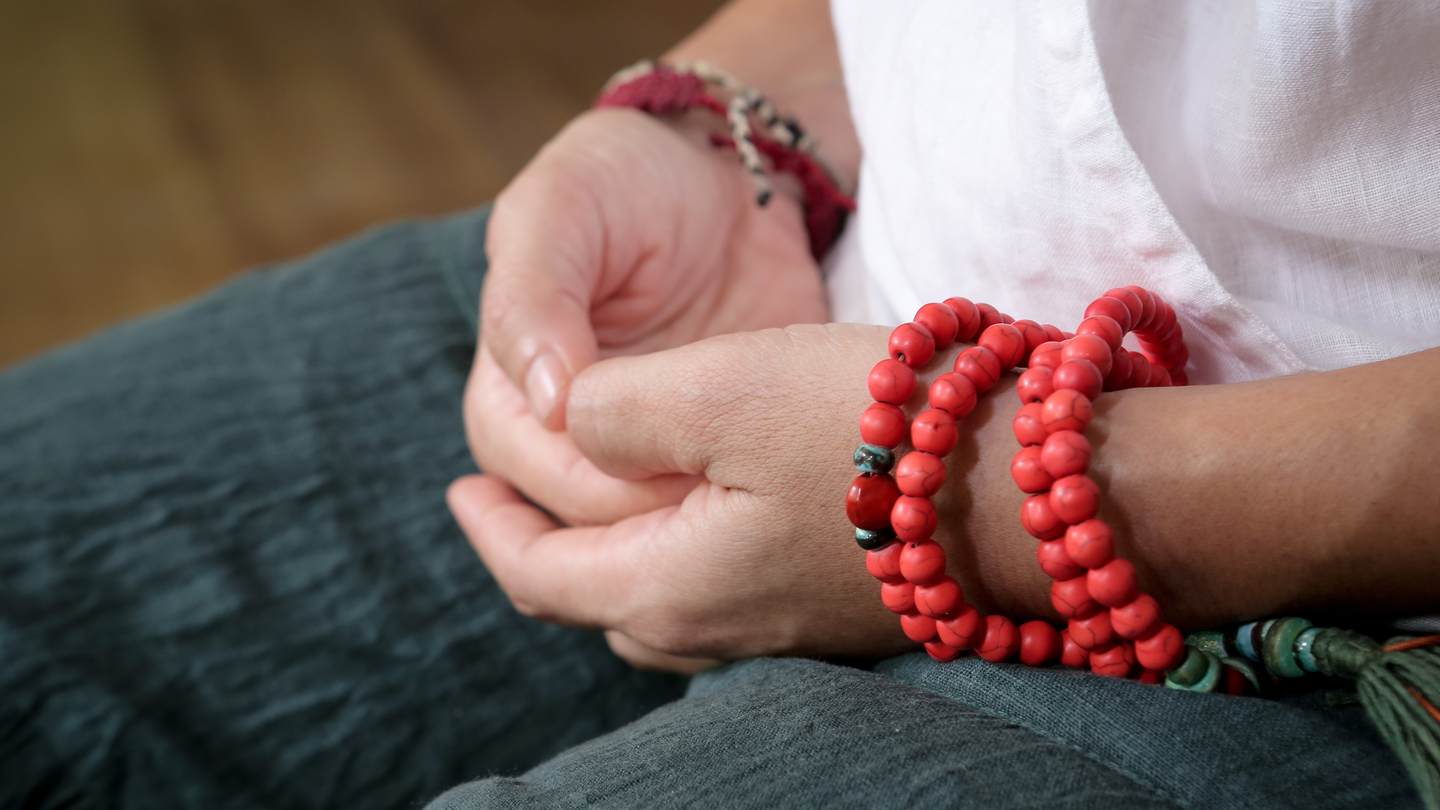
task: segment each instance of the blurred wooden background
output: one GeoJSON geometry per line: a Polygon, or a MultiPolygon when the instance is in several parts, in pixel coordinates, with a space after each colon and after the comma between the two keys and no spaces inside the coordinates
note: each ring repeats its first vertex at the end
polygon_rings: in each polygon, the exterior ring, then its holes
{"type": "Polygon", "coordinates": [[[108,324],[192,296],[249,266],[294,256],[383,220],[442,213],[488,200],[565,121],[585,108],[613,70],[663,50],[708,17],[720,0],[0,0],[0,366],[108,324]]]}

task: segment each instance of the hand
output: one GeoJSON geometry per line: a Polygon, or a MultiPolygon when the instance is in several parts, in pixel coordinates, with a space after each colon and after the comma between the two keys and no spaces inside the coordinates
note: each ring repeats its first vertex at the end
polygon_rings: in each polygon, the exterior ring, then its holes
{"type": "Polygon", "coordinates": [[[568,380],[599,358],[656,351],[717,334],[825,320],[826,309],[819,271],[810,256],[798,202],[780,193],[764,210],[755,205],[751,183],[732,155],[712,149],[699,135],[630,110],[601,110],[581,116],[545,148],[497,200],[486,247],[492,261],[483,296],[481,343],[466,394],[465,421],[472,451],[482,469],[504,477],[568,523],[596,523],[675,501],[694,483],[675,478],[668,487],[639,489],[601,476],[562,433],[547,433],[563,426],[568,380]]]}

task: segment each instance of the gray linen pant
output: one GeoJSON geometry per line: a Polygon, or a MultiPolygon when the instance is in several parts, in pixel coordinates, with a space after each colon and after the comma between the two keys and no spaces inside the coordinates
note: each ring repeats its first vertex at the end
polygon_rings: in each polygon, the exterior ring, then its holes
{"type": "Polygon", "coordinates": [[[865,668],[806,660],[744,661],[692,679],[632,671],[610,654],[598,634],[546,625],[517,615],[468,546],[442,504],[445,484],[473,468],[463,440],[459,398],[474,346],[474,306],[483,272],[484,210],[437,221],[394,225],[290,264],[250,274],[188,305],[113,329],[0,374],[0,808],[336,808],[621,807],[1412,807],[1418,802],[1404,774],[1355,707],[1331,707],[1320,689],[1280,702],[1183,693],[1066,671],[905,656],[865,668]]]}

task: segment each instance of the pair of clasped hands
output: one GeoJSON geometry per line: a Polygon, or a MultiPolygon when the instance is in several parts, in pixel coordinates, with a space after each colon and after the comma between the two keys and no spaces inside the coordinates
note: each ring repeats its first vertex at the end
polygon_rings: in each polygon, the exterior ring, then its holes
{"type": "Polygon", "coordinates": [[[481,339],[463,404],[468,442],[484,475],[462,477],[449,489],[449,506],[485,563],[519,611],[545,620],[605,630],[612,650],[636,666],[693,672],[721,660],[772,654],[885,655],[912,648],[880,601],[843,510],[869,367],[886,355],[887,328],[829,324],[821,275],[809,252],[799,201],[783,193],[762,209],[734,157],[669,124],[626,109],[584,114],[552,141],[497,199],[486,239],[491,266],[482,297],[481,339]]]}

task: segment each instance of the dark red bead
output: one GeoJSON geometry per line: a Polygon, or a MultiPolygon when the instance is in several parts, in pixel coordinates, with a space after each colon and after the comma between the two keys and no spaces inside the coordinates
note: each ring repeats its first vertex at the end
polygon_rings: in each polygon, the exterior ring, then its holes
{"type": "Polygon", "coordinates": [[[1028,367],[1033,368],[1047,368],[1052,371],[1059,366],[1061,359],[1061,352],[1063,348],[1063,341],[1049,341],[1040,345],[1033,350],[1028,360],[1028,367]]]}
{"type": "Polygon", "coordinates": [[[902,406],[913,394],[917,383],[915,373],[910,367],[896,360],[887,358],[877,363],[870,373],[868,379],[869,392],[876,401],[902,406]]]}
{"type": "Polygon", "coordinates": [[[899,573],[907,580],[915,584],[928,585],[939,581],[945,577],[946,557],[943,547],[929,539],[916,542],[899,544],[902,548],[899,558],[899,573]]]}
{"type": "Polygon", "coordinates": [[[938,492],[943,485],[946,477],[946,470],[942,458],[931,453],[918,451],[904,455],[893,472],[902,494],[920,497],[929,497],[938,492]]]}
{"type": "Polygon", "coordinates": [[[924,647],[928,655],[934,660],[940,663],[948,663],[957,659],[961,654],[961,650],[956,649],[947,645],[940,641],[933,641],[925,643],[924,647]]]}
{"type": "Polygon", "coordinates": [[[1138,332],[1148,327],[1153,319],[1157,309],[1157,300],[1154,295],[1144,288],[1132,285],[1124,288],[1135,294],[1142,303],[1142,310],[1141,317],[1132,322],[1130,330],[1138,332]]]}
{"type": "Polygon", "coordinates": [[[1020,625],[1018,629],[1020,640],[1019,659],[1028,666],[1041,666],[1053,663],[1059,659],[1061,651],[1061,642],[1060,633],[1046,621],[1034,620],[1020,625]]]}
{"type": "Polygon", "coordinates": [[[935,303],[930,303],[921,307],[917,312],[913,320],[917,323],[922,325],[931,332],[937,350],[946,348],[954,342],[959,331],[959,321],[953,310],[943,304],[935,303]]]}
{"type": "Polygon", "coordinates": [[[1060,615],[1066,618],[1084,618],[1104,609],[1090,597],[1086,585],[1086,577],[1077,576],[1070,579],[1053,581],[1051,585],[1051,599],[1052,605],[1060,615]]]}
{"type": "Polygon", "coordinates": [[[917,368],[929,362],[934,355],[936,347],[933,334],[921,324],[910,322],[895,327],[889,338],[889,349],[890,357],[912,368],[917,368]]]}
{"type": "Polygon", "coordinates": [[[1022,403],[1042,402],[1054,391],[1053,380],[1053,371],[1045,367],[1031,367],[1021,374],[1018,381],[1016,391],[1022,403]]]}
{"type": "Polygon", "coordinates": [[[939,621],[937,629],[941,641],[953,648],[961,650],[970,649],[982,636],[984,629],[984,619],[974,607],[963,603],[957,610],[955,618],[939,621]]]}
{"type": "Polygon", "coordinates": [[[917,610],[922,614],[937,619],[946,619],[953,618],[964,602],[961,587],[954,579],[947,576],[930,585],[917,585],[915,595],[917,610]]]}
{"type": "Polygon", "coordinates": [[[1117,557],[1104,565],[1090,570],[1087,576],[1088,589],[1095,600],[1106,607],[1115,607],[1129,603],[1139,595],[1138,578],[1133,564],[1123,558],[1117,557]]]}
{"type": "Polygon", "coordinates": [[[1040,543],[1037,548],[1037,560],[1042,570],[1055,581],[1067,581],[1077,577],[1084,573],[1084,569],[1073,561],[1066,552],[1063,539],[1058,538],[1040,543]]]}
{"type": "Polygon", "coordinates": [[[1246,677],[1237,669],[1229,665],[1223,665],[1223,692],[1228,695],[1237,696],[1244,696],[1251,691],[1251,687],[1246,677]]]}
{"type": "Polygon", "coordinates": [[[1089,650],[1104,649],[1115,641],[1115,634],[1111,624],[1108,611],[1101,610],[1085,618],[1073,618],[1069,620],[1068,627],[1072,637],[1081,646],[1089,650]]]}
{"type": "Polygon", "coordinates": [[[1165,681],[1165,671],[1145,669],[1142,667],[1136,678],[1138,682],[1149,685],[1162,685],[1165,681]]]}
{"type": "Polygon", "coordinates": [[[1048,495],[1050,507],[1057,518],[1067,524],[1073,524],[1094,518],[1098,511],[1100,494],[1098,486],[1086,475],[1071,475],[1056,480],[1048,495]]]}
{"type": "Polygon", "coordinates": [[[968,378],[980,393],[988,391],[996,385],[1003,371],[999,358],[988,348],[981,346],[972,346],[962,351],[956,359],[954,371],[968,378]]]}
{"type": "Polygon", "coordinates": [[[881,598],[884,605],[893,612],[902,615],[915,612],[914,597],[914,585],[908,581],[898,583],[881,583],[881,598]]]}
{"type": "Polygon", "coordinates": [[[1048,433],[1063,430],[1072,430],[1082,432],[1088,428],[1093,418],[1093,408],[1090,398],[1084,394],[1070,389],[1057,389],[1045,402],[1041,410],[1041,420],[1048,433]]]}
{"type": "Polygon", "coordinates": [[[1013,428],[1015,436],[1022,446],[1042,445],[1048,435],[1048,431],[1043,422],[1043,405],[1039,403],[1031,403],[1020,408],[1013,422],[1013,428]]]}
{"type": "Polygon", "coordinates": [[[1020,489],[1027,494],[1034,494],[1048,491],[1055,478],[1045,470],[1041,460],[1041,448],[1037,446],[1028,446],[1020,449],[1013,458],[1011,469],[1012,478],[1020,489]]]}
{"type": "Polygon", "coordinates": [[[905,635],[914,641],[922,643],[930,641],[936,638],[936,619],[916,612],[901,615],[901,626],[905,635]]]}
{"type": "Polygon", "coordinates": [[[918,415],[911,426],[911,443],[916,449],[942,457],[950,453],[959,442],[959,431],[954,417],[945,411],[934,408],[929,408],[918,415]]]}
{"type": "Polygon", "coordinates": [[[1013,368],[1021,363],[1026,354],[1026,343],[1023,333],[1010,324],[1001,323],[987,327],[978,338],[977,344],[991,350],[999,360],[1002,369],[1013,368]]]}
{"type": "Polygon", "coordinates": [[[1157,631],[1153,631],[1150,636],[1138,640],[1135,644],[1137,659],[1140,665],[1148,669],[1167,671],[1176,667],[1184,660],[1186,649],[1183,636],[1177,628],[1167,623],[1161,623],[1157,631]]]}
{"type": "Polygon", "coordinates": [[[1063,362],[1055,371],[1052,380],[1056,390],[1072,390],[1083,394],[1092,400],[1100,394],[1103,389],[1103,375],[1099,367],[1088,359],[1078,358],[1063,362]]]}
{"type": "Polygon", "coordinates": [[[1124,678],[1130,674],[1133,664],[1128,658],[1125,644],[1115,644],[1111,647],[1098,651],[1092,651],[1090,657],[1090,667],[1092,672],[1109,677],[1124,678]]]}
{"type": "Polygon", "coordinates": [[[860,418],[860,431],[862,439],[865,443],[894,449],[903,441],[909,430],[904,412],[897,406],[886,403],[872,403],[860,418]]]}
{"type": "Polygon", "coordinates": [[[1151,365],[1142,353],[1131,352],[1130,356],[1131,362],[1131,371],[1129,380],[1123,388],[1143,388],[1148,386],[1151,372],[1151,365]]]}
{"type": "Polygon", "coordinates": [[[1003,615],[991,614],[985,618],[985,636],[975,648],[976,654],[988,661],[995,663],[1007,660],[1015,656],[1019,649],[1019,632],[1013,622],[1003,615]]]}
{"type": "Polygon", "coordinates": [[[971,342],[980,333],[980,314],[975,304],[962,297],[951,297],[942,302],[956,314],[959,327],[956,337],[956,341],[971,342]]]}
{"type": "Polygon", "coordinates": [[[1147,339],[1159,341],[1167,337],[1177,322],[1176,314],[1170,306],[1157,299],[1156,313],[1151,322],[1145,329],[1136,330],[1137,334],[1142,340],[1147,339]]]}
{"type": "Polygon", "coordinates": [[[876,531],[889,527],[892,508],[902,495],[895,481],[889,474],[864,474],[854,478],[846,500],[847,516],[855,527],[871,531],[876,531]]]}
{"type": "Polygon", "coordinates": [[[1115,550],[1113,529],[1106,523],[1098,519],[1092,519],[1072,525],[1068,528],[1065,535],[1066,548],[1072,559],[1086,568],[1099,568],[1114,559],[1115,550]]]}
{"type": "Polygon", "coordinates": [[[992,325],[999,323],[1006,323],[1006,316],[991,305],[984,303],[977,303],[976,307],[980,317],[980,333],[992,325]]]}
{"type": "Polygon", "coordinates": [[[1112,356],[1112,368],[1109,374],[1104,379],[1103,387],[1105,391],[1121,390],[1129,384],[1132,368],[1132,355],[1128,350],[1121,348],[1115,351],[1112,356]]]}
{"type": "Polygon", "coordinates": [[[1123,638],[1134,640],[1145,637],[1155,629],[1161,618],[1161,612],[1157,601],[1148,594],[1141,593],[1133,600],[1127,604],[1111,608],[1111,623],[1117,634],[1123,638]]]}
{"type": "Polygon", "coordinates": [[[1031,535],[1043,540],[1049,540],[1063,535],[1066,529],[1066,523],[1057,516],[1051,507],[1049,492],[1029,496],[1022,505],[1022,524],[1031,535]]]}
{"type": "Polygon", "coordinates": [[[933,382],[929,390],[929,403],[930,407],[945,411],[957,420],[962,419],[972,412],[978,400],[978,393],[973,383],[965,376],[952,371],[942,375],[933,382]]]}
{"type": "Polygon", "coordinates": [[[1178,368],[1170,372],[1172,383],[1175,386],[1184,386],[1188,385],[1188,376],[1183,368],[1178,368]]]}
{"type": "Polygon", "coordinates": [[[1047,473],[1053,479],[1086,472],[1092,456],[1092,447],[1083,434],[1077,431],[1062,430],[1050,434],[1041,449],[1040,461],[1047,473]]]}
{"type": "Polygon", "coordinates": [[[1060,632],[1061,642],[1061,654],[1060,661],[1063,665],[1075,668],[1085,668],[1089,666],[1090,653],[1077,644],[1067,629],[1060,632]]]}
{"type": "Polygon", "coordinates": [[[938,523],[938,513],[930,499],[901,495],[896,501],[891,511],[890,522],[898,538],[908,542],[927,539],[932,535],[938,523]]]}
{"type": "Polygon", "coordinates": [[[1107,295],[1092,302],[1083,313],[1086,319],[1098,316],[1104,316],[1112,319],[1121,327],[1122,331],[1129,331],[1132,324],[1131,314],[1125,303],[1107,295]]]}
{"type": "Polygon", "coordinates": [[[900,567],[901,553],[907,544],[899,542],[891,542],[882,548],[866,551],[866,567],[870,574],[883,582],[897,583],[905,580],[900,567]]]}
{"type": "Polygon", "coordinates": [[[1021,319],[1010,325],[1019,330],[1025,340],[1026,349],[1025,354],[1027,358],[1032,351],[1040,345],[1051,340],[1044,328],[1037,322],[1027,319],[1021,319]]]}
{"type": "Polygon", "coordinates": [[[1042,328],[1045,332],[1049,341],[1060,342],[1064,340],[1063,331],[1058,327],[1051,324],[1041,324],[1042,328]]]}
{"type": "Polygon", "coordinates": [[[1130,316],[1128,323],[1122,321],[1122,325],[1127,332],[1133,330],[1145,313],[1143,303],[1137,294],[1128,288],[1122,287],[1112,289],[1106,292],[1104,297],[1118,300],[1125,305],[1130,316]]]}
{"type": "Polygon", "coordinates": [[[1160,365],[1154,363],[1150,363],[1150,379],[1145,387],[1155,388],[1156,387],[1164,387],[1169,380],[1168,372],[1160,365]]]}

